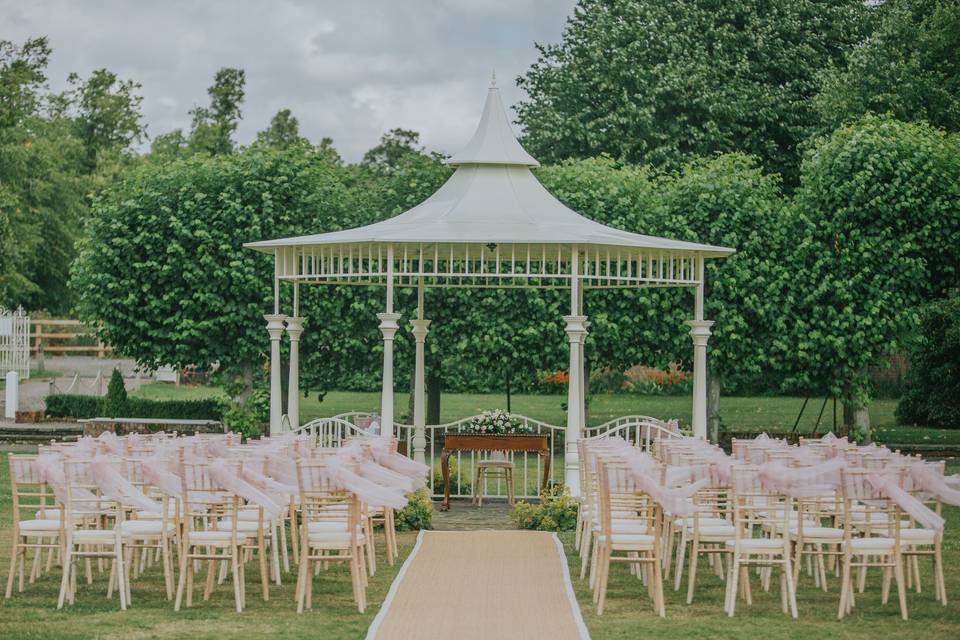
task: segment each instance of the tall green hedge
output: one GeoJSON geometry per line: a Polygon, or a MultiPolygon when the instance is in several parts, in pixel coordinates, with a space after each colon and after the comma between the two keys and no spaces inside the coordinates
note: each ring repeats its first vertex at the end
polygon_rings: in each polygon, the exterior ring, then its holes
{"type": "MultiPolygon", "coordinates": [[[[171,419],[223,420],[223,409],[219,399],[184,400],[153,400],[138,398],[127,398],[122,411],[110,417],[171,419]]],[[[93,396],[62,394],[48,396],[45,400],[46,404],[46,415],[50,417],[65,417],[84,419],[99,417],[104,415],[104,399],[93,396]]]]}

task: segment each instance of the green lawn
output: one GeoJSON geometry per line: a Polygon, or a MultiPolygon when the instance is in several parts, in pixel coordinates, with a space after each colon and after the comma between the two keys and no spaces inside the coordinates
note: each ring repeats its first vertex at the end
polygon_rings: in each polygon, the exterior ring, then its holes
{"type": "Polygon", "coordinates": [[[960,638],[960,606],[956,603],[960,590],[960,571],[955,570],[960,560],[960,508],[945,508],[947,526],[943,552],[949,605],[945,607],[936,603],[933,596],[932,572],[929,563],[922,564],[923,593],[908,593],[909,621],[901,621],[894,586],[889,605],[880,606],[880,573],[875,570],[868,577],[866,594],[858,595],[853,615],[840,622],[836,618],[838,605],[837,578],[828,577],[828,594],[814,588],[812,578],[802,574],[797,597],[799,619],[794,620],[782,614],[780,607],[779,579],[775,578],[770,593],[761,592],[756,576],[752,576],[754,606],[738,602],[736,615],[732,620],[723,613],[724,583],[710,572],[705,561],[699,567],[694,603],[685,605],[686,579],[679,594],[665,584],[667,618],[663,620],[654,615],[645,588],[622,564],[612,568],[604,615],[596,616],[587,582],[578,580],[580,561],[573,548],[573,534],[562,534],[575,589],[585,621],[594,640],[633,640],[637,638],[675,640],[690,638],[783,640],[837,638],[848,640],[891,638],[899,640],[960,638]]]}
{"type": "MultiPolygon", "coordinates": [[[[162,573],[154,568],[134,583],[132,608],[121,613],[117,599],[105,600],[106,575],[95,575],[93,585],[79,585],[76,605],[57,612],[55,606],[59,583],[56,570],[0,604],[0,638],[7,640],[167,639],[184,638],[220,640],[243,638],[360,640],[379,608],[400,565],[388,568],[381,556],[377,574],[370,581],[367,612],[359,614],[351,603],[349,575],[341,568],[333,568],[315,580],[313,610],[300,615],[294,612],[292,577],[285,574],[283,587],[271,586],[271,601],[265,604],[258,595],[257,562],[248,565],[248,608],[241,614],[234,613],[232,591],[227,584],[217,589],[208,603],[197,598],[194,609],[175,612],[162,593],[162,573]]],[[[572,548],[573,533],[562,533],[576,593],[593,640],[724,638],[762,637],[766,640],[838,638],[872,640],[894,636],[900,640],[928,640],[960,637],[960,609],[955,603],[960,594],[960,573],[954,569],[960,562],[960,508],[946,508],[945,513],[948,522],[944,548],[948,594],[953,600],[947,608],[934,603],[929,568],[924,566],[924,593],[908,595],[911,621],[901,622],[894,601],[885,607],[879,605],[879,574],[872,575],[865,596],[860,597],[853,616],[842,622],[836,622],[837,595],[835,589],[826,594],[813,588],[810,578],[804,576],[798,593],[799,618],[796,622],[780,614],[777,586],[769,595],[758,590],[754,577],[754,606],[739,606],[737,616],[732,620],[722,615],[723,584],[702,565],[694,604],[688,607],[668,585],[666,621],[653,616],[643,586],[621,566],[613,567],[605,614],[596,617],[586,582],[578,579],[579,561],[572,548]]],[[[11,510],[6,464],[0,466],[0,554],[5,581],[9,555],[11,510]]],[[[401,559],[409,554],[416,535],[412,533],[399,533],[401,559]]]]}
{"type": "MultiPolygon", "coordinates": [[[[754,431],[784,432],[791,429],[803,404],[803,397],[722,397],[721,414],[725,428],[732,431],[754,431]]],[[[624,394],[597,394],[591,398],[588,424],[597,425],[622,415],[641,414],[667,419],[676,417],[685,425],[690,424],[691,402],[688,396],[647,396],[624,394]]],[[[948,430],[896,426],[894,416],[897,400],[874,400],[870,407],[871,420],[881,442],[901,443],[960,444],[960,429],[948,430]]],[[[356,410],[363,411],[379,410],[380,393],[328,392],[321,403],[314,392],[301,400],[302,421],[356,410]]],[[[473,415],[487,409],[506,408],[506,397],[502,394],[443,394],[441,401],[441,421],[448,422],[473,415]]],[[[512,395],[511,411],[557,425],[564,425],[566,420],[562,405],[567,398],[562,395],[521,395],[512,395]]],[[[223,394],[218,388],[182,385],[178,387],[170,383],[148,383],[135,392],[141,397],[191,399],[223,394]]],[[[811,432],[824,399],[810,398],[798,428],[802,432],[811,432]]],[[[398,392],[395,396],[395,416],[405,420],[408,409],[408,394],[398,392]]],[[[832,427],[832,404],[828,403],[819,427],[820,434],[832,427]]]]}

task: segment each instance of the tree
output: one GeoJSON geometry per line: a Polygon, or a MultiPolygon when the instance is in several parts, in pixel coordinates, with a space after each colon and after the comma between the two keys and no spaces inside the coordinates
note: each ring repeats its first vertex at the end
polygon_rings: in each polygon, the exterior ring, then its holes
{"type": "Polygon", "coordinates": [[[122,374],[118,368],[114,368],[109,381],[107,391],[103,401],[102,410],[104,416],[114,418],[123,417],[127,409],[128,396],[126,390],[122,374]]]}
{"type": "Polygon", "coordinates": [[[284,109],[277,112],[273,117],[268,128],[258,134],[254,145],[279,149],[285,149],[295,145],[308,144],[307,140],[300,135],[298,120],[292,114],[291,109],[284,109]]]}
{"type": "Polygon", "coordinates": [[[210,103],[207,107],[198,106],[191,110],[192,122],[189,145],[191,151],[207,153],[211,155],[227,154],[233,152],[235,145],[233,136],[242,115],[241,110],[245,95],[245,73],[243,69],[229,68],[221,68],[215,75],[214,84],[208,88],[210,103]]]}
{"type": "Polygon", "coordinates": [[[833,0],[813,2],[755,0],[721,3],[710,0],[581,0],[568,21],[560,45],[538,45],[539,59],[518,82],[530,97],[517,106],[518,119],[524,130],[524,144],[540,161],[553,162],[568,158],[585,158],[603,153],[632,162],[676,169],[683,161],[717,152],[740,151],[759,157],[765,171],[782,173],[787,186],[795,184],[799,159],[797,145],[813,132],[819,120],[809,101],[818,89],[817,74],[826,64],[842,65],[845,53],[862,39],[868,9],[861,0],[833,0]]]}
{"type": "Polygon", "coordinates": [[[84,150],[70,119],[48,109],[49,96],[45,93],[45,70],[51,52],[45,37],[27,40],[22,46],[0,40],[0,255],[0,299],[5,305],[62,312],[69,308],[72,298],[66,286],[67,270],[74,254],[73,243],[85,208],[84,195],[91,184],[81,169],[84,150]]]}
{"type": "Polygon", "coordinates": [[[151,143],[150,154],[147,156],[148,160],[155,162],[167,162],[173,160],[186,158],[189,154],[189,140],[184,134],[182,130],[178,128],[170,132],[156,136],[151,143]]]}
{"type": "MultiPolygon", "coordinates": [[[[121,354],[132,357],[145,367],[207,365],[218,361],[223,369],[244,369],[249,373],[269,348],[262,315],[270,308],[273,267],[270,258],[242,247],[247,241],[354,226],[358,221],[349,193],[338,179],[337,168],[320,159],[310,150],[296,148],[285,151],[249,149],[229,156],[201,157],[140,167],[95,198],[86,236],[82,241],[71,284],[80,295],[79,316],[100,327],[103,337],[121,354]]],[[[305,311],[306,317],[325,318],[324,309],[305,311]]]]}
{"type": "Polygon", "coordinates": [[[960,294],[954,292],[948,297],[928,304],[921,310],[919,328],[910,347],[910,363],[904,383],[904,391],[896,410],[896,416],[899,423],[908,424],[920,424],[945,428],[958,428],[960,412],[960,294]]]}
{"type": "Polygon", "coordinates": [[[822,90],[813,102],[827,131],[868,112],[889,113],[904,121],[927,121],[932,125],[950,131],[960,131],[960,60],[956,54],[960,49],[960,4],[955,0],[887,0],[878,6],[879,24],[864,45],[850,50],[844,65],[830,69],[824,76],[822,90]]]}
{"type": "Polygon", "coordinates": [[[93,173],[108,158],[113,159],[131,150],[131,146],[145,138],[145,128],[142,122],[140,84],[131,80],[123,81],[107,69],[96,69],[85,82],[74,72],[68,78],[71,88],[67,93],[66,98],[74,113],[73,119],[77,136],[83,143],[86,150],[84,163],[87,173],[93,173]]]}
{"type": "Polygon", "coordinates": [[[424,155],[424,150],[420,143],[420,134],[416,131],[394,128],[382,136],[379,144],[367,151],[360,164],[378,173],[388,173],[405,157],[412,154],[424,155]]]}
{"type": "Polygon", "coordinates": [[[792,382],[798,386],[826,385],[833,393],[842,395],[861,427],[868,429],[866,367],[901,346],[918,321],[916,308],[921,302],[939,297],[957,285],[960,262],[960,154],[958,141],[925,124],[906,124],[888,117],[867,116],[815,142],[804,160],[796,205],[799,222],[807,230],[797,233],[797,252],[789,258],[798,274],[791,290],[796,304],[784,310],[791,315],[791,359],[795,364],[792,382]]]}

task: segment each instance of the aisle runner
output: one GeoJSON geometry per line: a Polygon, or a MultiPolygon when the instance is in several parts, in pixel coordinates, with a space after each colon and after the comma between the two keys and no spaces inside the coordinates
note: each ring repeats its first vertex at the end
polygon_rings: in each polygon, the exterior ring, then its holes
{"type": "Polygon", "coordinates": [[[574,596],[562,546],[555,534],[529,531],[459,531],[455,532],[422,532],[413,551],[404,564],[367,635],[368,640],[431,640],[516,639],[583,640],[589,637],[574,596]]]}

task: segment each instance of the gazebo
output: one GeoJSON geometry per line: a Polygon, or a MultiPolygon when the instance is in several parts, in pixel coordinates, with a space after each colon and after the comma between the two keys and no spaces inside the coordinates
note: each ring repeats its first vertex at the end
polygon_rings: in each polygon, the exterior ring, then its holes
{"type": "Polygon", "coordinates": [[[246,243],[245,247],[274,255],[275,266],[273,314],[264,315],[271,342],[270,432],[275,435],[283,429],[280,344],[285,329],[290,339],[288,422],[295,429],[299,423],[298,346],[304,323],[298,312],[300,284],[345,284],[386,287],[384,312],[377,314],[384,343],[381,408],[381,433],[385,438],[393,436],[393,344],[401,316],[394,311],[394,291],[398,286],[418,289],[417,317],[409,321],[415,341],[414,419],[413,458],[423,462],[425,447],[424,346],[430,323],[424,313],[424,287],[509,287],[570,288],[570,314],[563,317],[570,348],[564,480],[573,495],[580,493],[577,443],[584,427],[584,369],[583,344],[590,323],[581,310],[584,288],[683,287],[694,288],[693,318],[688,323],[694,349],[692,426],[695,437],[706,438],[706,349],[713,322],[704,319],[704,259],[728,257],[735,249],[636,234],[599,224],[566,207],[545,189],[530,170],[540,165],[515,139],[495,81],[490,85],[478,128],[466,147],[446,162],[457,170],[440,189],[419,205],[399,215],[374,224],[348,230],[246,243]],[[280,282],[294,283],[289,317],[281,312],[280,282]]]}

